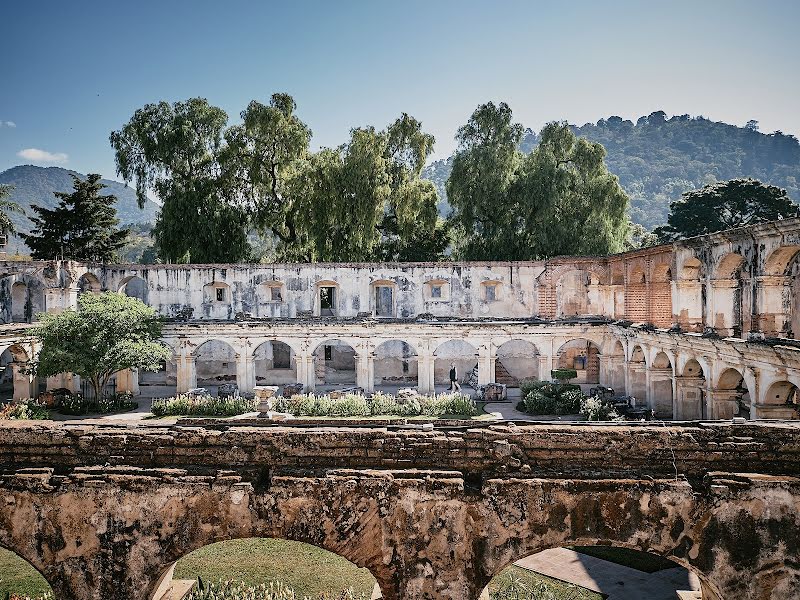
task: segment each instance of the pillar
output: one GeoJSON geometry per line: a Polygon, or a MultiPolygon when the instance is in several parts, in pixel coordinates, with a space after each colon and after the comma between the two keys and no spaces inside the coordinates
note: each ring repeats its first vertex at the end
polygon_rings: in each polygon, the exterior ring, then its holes
{"type": "Polygon", "coordinates": [[[737,415],[738,409],[738,402],[735,390],[720,390],[712,389],[709,394],[709,401],[711,413],[710,416],[711,419],[730,419],[737,415]]]}
{"type": "Polygon", "coordinates": [[[178,356],[177,362],[176,385],[176,390],[179,395],[197,387],[196,360],[194,356],[190,354],[178,356]]]}
{"type": "Polygon", "coordinates": [[[374,392],[374,354],[368,350],[356,355],[356,385],[361,388],[366,392],[374,392]]]}
{"type": "Polygon", "coordinates": [[[31,398],[33,394],[33,377],[28,371],[28,364],[15,362],[11,364],[13,379],[13,400],[16,401],[31,398]]]}
{"type": "Polygon", "coordinates": [[[674,376],[675,392],[675,407],[674,418],[677,420],[698,420],[703,418],[703,408],[702,403],[703,393],[705,386],[705,379],[701,377],[674,376]]]}
{"type": "Polygon", "coordinates": [[[753,328],[769,336],[778,337],[785,336],[791,327],[791,307],[785,304],[784,298],[791,298],[790,288],[791,284],[791,278],[782,276],[760,276],[756,278],[757,284],[757,321],[753,328]]]}
{"type": "Polygon", "coordinates": [[[297,375],[298,383],[302,383],[306,392],[314,392],[316,385],[316,377],[314,360],[314,355],[311,353],[306,353],[307,351],[304,352],[296,356],[297,375]]]}
{"type": "Polygon", "coordinates": [[[483,386],[494,382],[495,378],[495,370],[496,356],[495,351],[491,342],[487,342],[486,344],[479,347],[478,366],[478,386],[483,386]]]}
{"type": "Polygon", "coordinates": [[[553,369],[553,359],[552,355],[539,355],[539,380],[544,381],[550,381],[552,378],[551,372],[553,369]]]}
{"type": "Polygon", "coordinates": [[[432,394],[435,392],[434,379],[434,363],[435,357],[426,350],[420,352],[417,357],[418,363],[418,391],[423,394],[432,394]]]}
{"type": "Polygon", "coordinates": [[[115,389],[116,393],[129,393],[135,396],[139,394],[138,369],[126,369],[116,373],[115,378],[116,382],[115,389]]]}
{"type": "Polygon", "coordinates": [[[703,319],[703,312],[702,283],[699,281],[683,281],[679,280],[673,282],[673,313],[682,329],[688,331],[702,332],[704,326],[703,319]]]}

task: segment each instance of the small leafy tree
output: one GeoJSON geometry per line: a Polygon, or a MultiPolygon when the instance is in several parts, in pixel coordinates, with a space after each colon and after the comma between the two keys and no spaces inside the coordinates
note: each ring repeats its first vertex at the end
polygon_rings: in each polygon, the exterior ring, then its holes
{"type": "Polygon", "coordinates": [[[58,314],[40,314],[41,324],[32,331],[43,347],[34,366],[37,375],[46,377],[66,372],[74,373],[90,382],[98,399],[112,375],[120,371],[133,368],[149,371],[158,371],[161,362],[170,358],[171,351],[158,341],[162,331],[162,321],[155,311],[137,299],[111,292],[107,292],[97,295],[83,294],[78,298],[78,311],[70,309],[58,314]]]}

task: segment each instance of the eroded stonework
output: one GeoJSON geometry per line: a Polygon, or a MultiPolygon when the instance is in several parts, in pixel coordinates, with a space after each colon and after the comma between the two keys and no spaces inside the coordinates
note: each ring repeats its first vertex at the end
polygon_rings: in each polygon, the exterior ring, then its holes
{"type": "Polygon", "coordinates": [[[327,549],[371,570],[387,599],[474,600],[502,568],[528,555],[554,546],[608,544],[655,552],[687,566],[701,577],[705,599],[789,599],[800,585],[800,480],[796,479],[800,430],[782,425],[609,426],[567,425],[496,426],[431,432],[337,427],[304,429],[244,426],[208,419],[206,426],[142,426],[14,424],[0,427],[2,510],[0,514],[0,544],[20,554],[44,574],[60,599],[150,599],[172,564],[187,553],[215,541],[256,536],[304,541],[327,549]]]}

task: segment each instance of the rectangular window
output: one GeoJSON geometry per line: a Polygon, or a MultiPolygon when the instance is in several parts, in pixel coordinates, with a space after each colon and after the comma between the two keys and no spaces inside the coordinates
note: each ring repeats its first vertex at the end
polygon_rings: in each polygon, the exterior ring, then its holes
{"type": "Polygon", "coordinates": [[[442,286],[440,285],[432,285],[431,288],[431,298],[438,299],[442,298],[442,286]]]}
{"type": "Polygon", "coordinates": [[[219,302],[225,301],[225,289],[223,288],[216,288],[216,300],[219,302]]]}
{"type": "Polygon", "coordinates": [[[393,291],[392,287],[386,286],[375,286],[376,303],[375,314],[381,317],[393,317],[393,291]]]}
{"type": "Polygon", "coordinates": [[[274,287],[270,287],[270,300],[273,302],[282,302],[282,292],[281,288],[277,286],[272,286],[274,287]]]}
{"type": "Polygon", "coordinates": [[[335,308],[335,287],[321,287],[319,292],[320,296],[320,316],[334,316],[335,308]]]}
{"type": "Polygon", "coordinates": [[[485,285],[485,297],[486,301],[490,302],[496,300],[496,285],[485,285]]]}

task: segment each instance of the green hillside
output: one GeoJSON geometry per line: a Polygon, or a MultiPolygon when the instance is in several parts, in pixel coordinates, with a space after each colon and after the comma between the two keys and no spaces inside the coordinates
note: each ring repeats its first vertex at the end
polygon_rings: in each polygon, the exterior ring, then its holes
{"type": "MultiPolygon", "coordinates": [[[[618,176],[622,185],[632,199],[631,218],[649,229],[666,222],[670,202],[680,197],[681,192],[701,187],[706,184],[739,177],[751,177],[786,189],[793,200],[800,201],[800,145],[796,137],[778,132],[767,134],[759,132],[754,121],[743,127],[685,115],[668,118],[661,110],[638,119],[636,123],[613,116],[593,124],[572,127],[576,134],[606,146],[609,170],[618,176]]],[[[436,184],[442,199],[440,210],[444,215],[448,210],[444,188],[453,161],[449,158],[431,163],[423,173],[436,184]]],[[[537,141],[535,134],[528,130],[521,144],[521,150],[528,153],[537,141]]]]}
{"type": "MultiPolygon", "coordinates": [[[[10,199],[25,209],[27,214],[33,214],[29,207],[33,204],[53,208],[57,202],[54,192],[59,191],[70,192],[73,188],[71,174],[86,177],[82,174],[58,167],[40,167],[29,165],[15,166],[0,173],[0,184],[8,184],[14,186],[10,199]]],[[[103,179],[102,182],[107,186],[104,192],[117,196],[117,211],[121,223],[153,223],[159,208],[155,202],[148,201],[143,210],[138,208],[135,191],[119,182],[103,179]]],[[[16,214],[11,217],[20,232],[30,232],[31,223],[26,216],[16,214]]],[[[24,254],[26,248],[20,239],[14,238],[9,241],[9,252],[18,250],[24,254]]]]}

